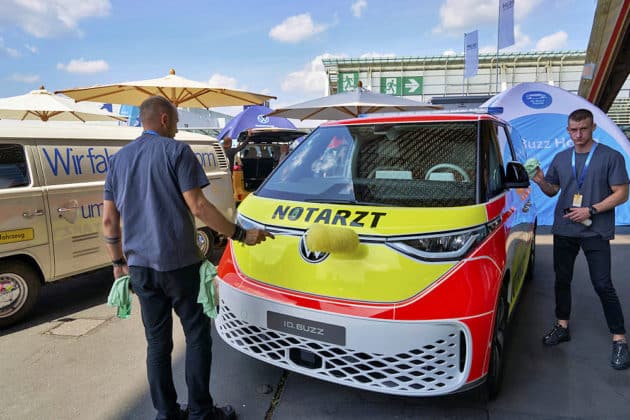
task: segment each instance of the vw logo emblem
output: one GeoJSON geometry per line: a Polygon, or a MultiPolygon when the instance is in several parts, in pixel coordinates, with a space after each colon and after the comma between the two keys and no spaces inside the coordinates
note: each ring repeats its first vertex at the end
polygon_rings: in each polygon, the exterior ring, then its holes
{"type": "Polygon", "coordinates": [[[325,252],[317,252],[309,250],[306,241],[306,232],[301,238],[299,244],[299,254],[306,262],[314,264],[324,261],[330,254],[325,252]]]}
{"type": "Polygon", "coordinates": [[[257,116],[257,120],[262,124],[268,124],[269,122],[269,117],[268,117],[263,114],[261,114],[257,116]]]}

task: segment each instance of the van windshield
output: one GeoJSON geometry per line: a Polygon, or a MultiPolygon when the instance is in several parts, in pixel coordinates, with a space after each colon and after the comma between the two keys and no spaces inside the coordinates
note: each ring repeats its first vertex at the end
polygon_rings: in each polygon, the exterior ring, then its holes
{"type": "Polygon", "coordinates": [[[476,193],[477,122],[432,122],[428,123],[406,123],[319,127],[308,136],[278,167],[257,192],[256,195],[269,198],[325,203],[349,203],[361,205],[403,206],[420,207],[449,207],[475,204],[476,193]]]}

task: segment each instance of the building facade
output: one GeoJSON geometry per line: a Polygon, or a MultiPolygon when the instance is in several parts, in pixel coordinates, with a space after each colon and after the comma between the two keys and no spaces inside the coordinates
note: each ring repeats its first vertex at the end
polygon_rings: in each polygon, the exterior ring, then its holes
{"type": "MultiPolygon", "coordinates": [[[[464,79],[464,55],[413,57],[346,58],[324,59],[323,62],[327,76],[329,94],[347,91],[355,88],[360,80],[365,88],[373,91],[443,105],[447,108],[477,106],[497,93],[523,82],[539,82],[551,84],[577,94],[583,73],[586,51],[560,51],[554,52],[502,53],[498,55],[492,54],[479,54],[478,71],[475,76],[464,79]]],[[[614,121],[622,123],[630,119],[630,78],[623,85],[609,114],[614,121]]]]}

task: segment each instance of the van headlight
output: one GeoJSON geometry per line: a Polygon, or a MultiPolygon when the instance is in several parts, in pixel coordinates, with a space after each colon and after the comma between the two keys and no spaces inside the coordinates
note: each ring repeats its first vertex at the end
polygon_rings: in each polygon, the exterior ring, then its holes
{"type": "Polygon", "coordinates": [[[240,213],[237,213],[236,222],[238,224],[244,229],[246,230],[253,229],[265,229],[264,225],[254,221],[244,216],[240,213]]]}
{"type": "Polygon", "coordinates": [[[423,260],[434,261],[456,261],[465,257],[494,230],[499,226],[499,219],[496,219],[486,224],[470,229],[439,234],[423,235],[414,237],[394,238],[389,238],[385,244],[406,255],[423,260]]]}

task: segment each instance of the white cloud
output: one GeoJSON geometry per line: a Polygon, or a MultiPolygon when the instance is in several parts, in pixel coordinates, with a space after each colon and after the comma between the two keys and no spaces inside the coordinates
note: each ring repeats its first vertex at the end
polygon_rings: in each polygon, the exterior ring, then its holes
{"type": "Polygon", "coordinates": [[[58,63],[56,68],[71,73],[79,73],[83,74],[92,73],[104,72],[108,70],[109,66],[107,62],[103,60],[99,60],[87,61],[82,58],[71,60],[68,64],[58,63]]]}
{"type": "Polygon", "coordinates": [[[83,19],[92,17],[107,16],[111,9],[110,0],[4,0],[2,7],[2,13],[0,17],[0,24],[19,27],[26,32],[40,38],[52,37],[63,33],[70,32],[80,33],[79,22],[83,19]]]}
{"type": "MultiPolygon", "coordinates": [[[[434,33],[446,32],[452,35],[459,35],[483,25],[490,24],[497,25],[498,17],[498,4],[497,0],[445,0],[440,9],[440,24],[433,29],[434,33]]],[[[519,21],[529,14],[543,0],[519,0],[515,2],[514,10],[515,14],[515,21],[519,21]]]]}
{"type": "Polygon", "coordinates": [[[5,46],[3,37],[0,37],[0,55],[5,55],[9,57],[15,58],[20,56],[20,54],[16,49],[5,46]]]}
{"type": "Polygon", "coordinates": [[[446,50],[442,53],[442,56],[456,56],[457,54],[454,50],[450,49],[446,50]]]}
{"type": "Polygon", "coordinates": [[[325,90],[327,82],[327,78],[322,61],[322,59],[333,58],[343,58],[347,55],[335,55],[326,53],[316,57],[304,66],[302,70],[289,73],[281,84],[281,90],[285,92],[289,92],[297,94],[314,92],[322,95],[325,90]]]}
{"type": "Polygon", "coordinates": [[[38,53],[38,48],[35,46],[29,44],[25,44],[25,48],[29,51],[34,54],[38,53]]]}
{"type": "Polygon", "coordinates": [[[217,73],[212,75],[208,81],[208,84],[213,87],[232,89],[239,89],[237,86],[237,81],[235,78],[217,73]]]}
{"type": "Polygon", "coordinates": [[[356,18],[360,18],[362,14],[362,12],[367,6],[367,1],[365,0],[356,0],[351,6],[351,7],[353,14],[356,18]]]}
{"type": "MultiPolygon", "coordinates": [[[[515,23],[514,32],[515,44],[509,47],[502,49],[501,52],[512,52],[523,51],[529,49],[532,44],[531,38],[525,34],[521,30],[521,26],[515,23]]],[[[496,52],[496,46],[495,49],[496,52]]]]}
{"type": "Polygon", "coordinates": [[[567,47],[568,34],[563,31],[559,31],[552,34],[543,37],[536,42],[535,50],[540,51],[547,51],[560,50],[567,47]]]}
{"type": "Polygon", "coordinates": [[[269,32],[270,37],[278,41],[292,43],[297,43],[313,36],[327,29],[327,25],[314,23],[309,13],[288,17],[280,24],[272,28],[269,32]]]}
{"type": "MultiPolygon", "coordinates": [[[[512,53],[520,51],[524,51],[529,49],[532,43],[531,38],[527,35],[522,32],[520,25],[515,25],[514,31],[515,39],[515,44],[509,47],[500,50],[501,53],[512,53]]],[[[497,46],[496,45],[489,45],[481,46],[479,50],[479,54],[496,54],[496,50],[497,46]]]]}
{"type": "Polygon", "coordinates": [[[485,46],[481,46],[479,49],[479,54],[496,54],[496,45],[492,46],[491,45],[487,45],[485,46]]]}
{"type": "Polygon", "coordinates": [[[22,83],[31,84],[36,83],[40,81],[40,76],[36,75],[34,75],[14,73],[10,77],[9,75],[9,80],[22,83]]]}

